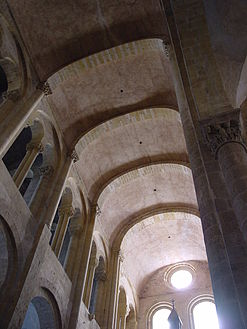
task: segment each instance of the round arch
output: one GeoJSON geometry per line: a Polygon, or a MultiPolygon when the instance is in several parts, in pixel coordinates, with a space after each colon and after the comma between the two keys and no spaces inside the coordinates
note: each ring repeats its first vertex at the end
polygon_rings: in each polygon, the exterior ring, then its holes
{"type": "Polygon", "coordinates": [[[42,296],[35,296],[31,301],[28,306],[25,317],[22,327],[22,329],[56,329],[60,328],[60,322],[52,304],[48,299],[42,296]]]}
{"type": "Polygon", "coordinates": [[[0,214],[0,248],[1,252],[0,257],[0,280],[1,296],[0,301],[5,295],[8,291],[9,287],[17,272],[17,250],[14,237],[9,226],[2,216],[0,214]]]}
{"type": "Polygon", "coordinates": [[[146,328],[149,329],[153,329],[153,317],[155,314],[157,312],[163,309],[172,310],[172,304],[164,301],[165,302],[160,302],[153,305],[151,307],[148,311],[146,317],[146,328]]]}
{"type": "Polygon", "coordinates": [[[198,209],[190,206],[185,205],[171,204],[167,204],[165,205],[159,205],[155,206],[150,209],[144,209],[144,211],[140,213],[135,214],[132,216],[132,220],[128,221],[128,225],[125,225],[119,229],[112,244],[115,248],[120,249],[120,247],[122,243],[124,237],[127,233],[133,226],[150,217],[155,215],[159,215],[165,213],[173,213],[180,212],[188,214],[198,216],[196,217],[200,218],[200,214],[198,209]]]}
{"type": "Polygon", "coordinates": [[[13,30],[7,18],[0,13],[0,18],[1,40],[0,49],[1,55],[0,62],[1,70],[3,71],[6,82],[5,89],[3,93],[13,95],[14,100],[20,96],[24,94],[27,88],[28,81],[27,77],[29,73],[27,69],[25,57],[23,50],[24,50],[21,45],[21,41],[18,36],[13,30]]]}
{"type": "Polygon", "coordinates": [[[182,126],[179,113],[171,107],[160,106],[156,107],[146,108],[114,117],[100,124],[83,135],[78,142],[75,148],[77,153],[81,158],[76,165],[81,175],[85,177],[84,182],[90,198],[94,204],[104,189],[115,180],[128,173],[151,165],[174,164],[183,165],[189,168],[189,162],[182,130],[182,126]],[[104,156],[100,161],[100,170],[92,164],[89,174],[85,169],[85,161],[90,166],[90,162],[98,160],[104,151],[102,147],[104,143],[110,144],[107,160],[104,156]],[[117,138],[122,146],[120,154],[114,145],[117,138]],[[127,157],[122,156],[130,147],[133,149],[127,157]],[[155,141],[155,149],[152,149],[151,143],[152,137],[155,141]],[[144,136],[147,131],[150,138],[144,136]],[[167,141],[164,146],[163,139],[167,141]]]}
{"type": "MultiPolygon", "coordinates": [[[[191,300],[188,306],[188,314],[190,326],[191,329],[196,329],[194,320],[194,316],[193,312],[196,306],[197,306],[202,303],[207,302],[213,303],[215,306],[215,303],[213,295],[207,294],[202,295],[198,296],[191,300]]],[[[213,329],[215,329],[214,327],[213,329]]]]}

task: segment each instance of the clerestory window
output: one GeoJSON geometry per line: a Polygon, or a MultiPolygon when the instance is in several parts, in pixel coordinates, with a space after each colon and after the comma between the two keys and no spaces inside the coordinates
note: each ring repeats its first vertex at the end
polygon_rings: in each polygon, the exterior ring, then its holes
{"type": "Polygon", "coordinates": [[[152,321],[152,329],[169,329],[169,327],[168,318],[171,312],[172,311],[168,308],[160,308],[153,314],[152,321]]]}
{"type": "Polygon", "coordinates": [[[213,298],[206,297],[205,299],[201,298],[194,302],[191,306],[191,325],[192,329],[219,329],[219,325],[217,315],[216,308],[214,303],[213,298]]]}

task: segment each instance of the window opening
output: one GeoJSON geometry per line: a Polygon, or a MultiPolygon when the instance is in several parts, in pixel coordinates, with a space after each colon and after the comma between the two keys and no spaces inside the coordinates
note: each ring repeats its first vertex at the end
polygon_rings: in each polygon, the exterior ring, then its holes
{"type": "Polygon", "coordinates": [[[167,308],[162,308],[158,310],[157,310],[154,314],[152,318],[152,329],[169,329],[169,325],[168,318],[171,312],[171,310],[167,308]]]}

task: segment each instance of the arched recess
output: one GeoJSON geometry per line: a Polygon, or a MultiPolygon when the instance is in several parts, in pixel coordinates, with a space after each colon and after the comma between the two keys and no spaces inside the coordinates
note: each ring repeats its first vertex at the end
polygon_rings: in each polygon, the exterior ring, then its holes
{"type": "Polygon", "coordinates": [[[89,310],[90,315],[91,314],[95,314],[96,321],[97,321],[100,326],[101,324],[101,319],[103,311],[103,303],[105,296],[105,290],[106,270],[106,266],[104,258],[100,255],[98,265],[95,270],[92,288],[89,310]]]}
{"type": "Polygon", "coordinates": [[[97,255],[97,247],[95,242],[93,239],[92,243],[89,261],[87,272],[87,275],[85,289],[83,299],[84,303],[88,309],[89,310],[91,298],[93,283],[95,271],[98,264],[97,255]]]}
{"type": "Polygon", "coordinates": [[[18,67],[17,64],[10,58],[7,57],[0,59],[0,75],[1,79],[0,90],[0,96],[1,98],[4,94],[12,92],[16,92],[20,89],[21,85],[21,79],[20,75],[18,71],[18,67]]]}
{"type": "Polygon", "coordinates": [[[14,237],[8,225],[0,214],[0,251],[1,249],[0,256],[0,288],[1,292],[0,296],[0,302],[8,292],[9,289],[14,279],[17,274],[17,252],[14,237]]]}
{"type": "Polygon", "coordinates": [[[25,317],[22,327],[22,329],[60,329],[59,322],[56,313],[55,313],[52,305],[45,297],[41,296],[37,296],[33,298],[29,304],[25,317]]]}
{"type": "Polygon", "coordinates": [[[31,142],[32,136],[32,132],[30,126],[28,126],[23,128],[23,129],[17,137],[14,142],[3,157],[3,161],[8,170],[11,175],[13,175],[15,171],[18,167],[23,159],[26,153],[26,146],[31,142]]]}
{"type": "Polygon", "coordinates": [[[43,124],[37,117],[31,126],[28,126],[24,128],[9,149],[3,158],[3,161],[5,164],[17,187],[24,198],[27,204],[30,204],[31,199],[35,192],[39,182],[40,177],[39,170],[43,162],[43,147],[42,140],[44,136],[44,129],[43,124]]]}
{"type": "Polygon", "coordinates": [[[25,61],[25,57],[22,50],[17,34],[13,32],[13,28],[9,24],[6,18],[0,13],[0,28],[1,32],[0,53],[0,67],[1,81],[0,104],[3,100],[2,96],[9,97],[13,100],[15,100],[25,92],[27,85],[27,70],[25,61]]]}

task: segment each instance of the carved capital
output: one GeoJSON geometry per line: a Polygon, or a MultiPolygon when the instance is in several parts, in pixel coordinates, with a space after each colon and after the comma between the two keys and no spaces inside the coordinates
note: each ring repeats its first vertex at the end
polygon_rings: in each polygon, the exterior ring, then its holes
{"type": "Polygon", "coordinates": [[[8,100],[8,99],[14,102],[15,102],[19,99],[21,95],[19,89],[15,89],[17,90],[7,91],[2,94],[2,96],[4,100],[8,100]]]}
{"type": "Polygon", "coordinates": [[[164,50],[165,54],[168,59],[170,59],[171,45],[169,42],[164,42],[166,41],[163,42],[164,50]]]}
{"type": "Polygon", "coordinates": [[[91,322],[94,318],[95,320],[95,314],[90,314],[92,313],[88,314],[88,317],[91,322]]]}
{"type": "Polygon", "coordinates": [[[28,151],[33,151],[31,150],[36,149],[39,153],[43,152],[44,148],[42,144],[43,143],[36,143],[31,141],[31,142],[27,144],[26,149],[28,151]]]}
{"type": "Polygon", "coordinates": [[[60,217],[66,215],[67,218],[68,216],[68,218],[72,216],[73,216],[74,212],[73,207],[71,205],[65,204],[61,204],[58,211],[60,217]]]}
{"type": "Polygon", "coordinates": [[[78,161],[79,161],[79,157],[76,151],[74,150],[73,150],[70,155],[70,156],[74,163],[78,161]]]}
{"type": "Polygon", "coordinates": [[[46,96],[51,95],[52,93],[52,91],[48,82],[42,82],[44,83],[40,83],[37,87],[37,89],[41,90],[44,94],[46,96]]]}
{"type": "Polygon", "coordinates": [[[44,166],[40,168],[39,169],[40,175],[44,177],[51,177],[53,175],[54,171],[53,167],[49,165],[48,166],[44,166]]]}
{"type": "Polygon", "coordinates": [[[83,227],[82,224],[78,222],[75,222],[74,223],[73,218],[71,218],[70,227],[69,225],[69,230],[72,236],[80,232],[82,232],[83,227]]]}
{"type": "Polygon", "coordinates": [[[229,143],[238,143],[242,145],[246,149],[244,142],[241,135],[240,122],[239,118],[240,110],[233,110],[235,111],[228,112],[209,120],[201,121],[202,129],[205,141],[208,146],[213,154],[217,159],[217,154],[219,150],[224,144],[229,143]]]}
{"type": "Polygon", "coordinates": [[[99,261],[96,255],[92,255],[90,256],[89,267],[90,269],[94,269],[98,266],[99,262],[99,261]]]}
{"type": "Polygon", "coordinates": [[[82,231],[83,227],[83,224],[80,211],[79,211],[76,209],[73,215],[70,220],[69,230],[70,230],[71,235],[73,235],[82,231]]]}
{"type": "Polygon", "coordinates": [[[92,206],[92,213],[96,212],[95,213],[96,216],[100,216],[101,212],[101,210],[98,204],[92,204],[91,208],[92,206]]]}
{"type": "Polygon", "coordinates": [[[98,281],[106,281],[107,277],[105,270],[101,269],[103,270],[97,270],[95,273],[95,280],[98,281]]]}

